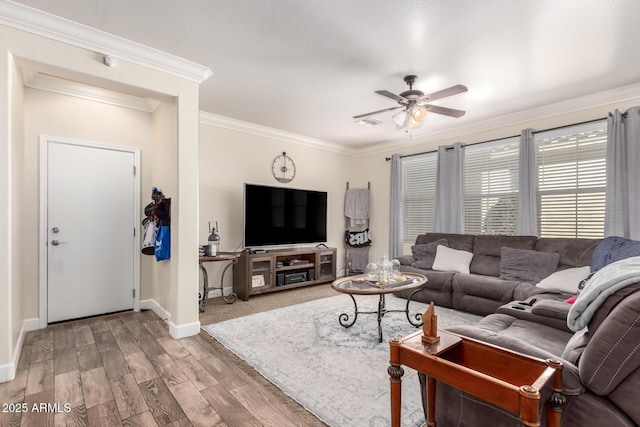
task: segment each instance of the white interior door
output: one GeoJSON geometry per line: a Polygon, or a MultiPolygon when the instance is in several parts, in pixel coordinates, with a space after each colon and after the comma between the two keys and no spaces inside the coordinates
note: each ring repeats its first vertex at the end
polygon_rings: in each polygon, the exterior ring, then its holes
{"type": "Polygon", "coordinates": [[[134,298],[134,257],[135,203],[136,189],[134,173],[135,153],[115,149],[48,140],[47,145],[47,276],[48,322],[53,322],[124,310],[133,308],[134,298]]]}

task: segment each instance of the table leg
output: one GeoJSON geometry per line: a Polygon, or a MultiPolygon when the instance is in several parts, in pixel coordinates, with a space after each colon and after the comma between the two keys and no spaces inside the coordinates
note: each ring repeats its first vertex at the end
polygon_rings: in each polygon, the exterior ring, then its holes
{"type": "Polygon", "coordinates": [[[384,294],[380,294],[378,305],[377,317],[378,329],[379,338],[379,342],[382,343],[383,339],[382,328],[381,324],[382,318],[386,312],[386,307],[385,298],[384,294]]]}
{"type": "Polygon", "coordinates": [[[343,313],[339,315],[339,322],[343,327],[348,328],[352,326],[355,324],[357,317],[358,313],[357,304],[355,299],[352,294],[348,294],[351,298],[353,302],[354,306],[354,315],[353,319],[350,323],[349,320],[349,316],[347,313],[343,313]]]}
{"type": "Polygon", "coordinates": [[[399,339],[395,338],[390,341],[390,365],[388,368],[388,373],[390,377],[391,423],[391,427],[400,427],[401,423],[401,390],[402,376],[404,375],[404,371],[402,367],[399,363],[399,350],[400,343],[399,339]]]}
{"type": "Polygon", "coordinates": [[[224,293],[224,280],[225,274],[229,268],[233,266],[237,263],[237,259],[234,259],[232,263],[227,264],[224,269],[222,273],[220,285],[220,289],[224,300],[227,304],[233,304],[237,299],[237,295],[232,291],[229,295],[225,296],[224,293]]]}
{"type": "Polygon", "coordinates": [[[199,310],[200,312],[204,312],[206,308],[207,301],[209,289],[208,282],[208,276],[206,268],[200,262],[199,266],[203,276],[203,288],[201,297],[199,303],[199,310]]]}
{"type": "Polygon", "coordinates": [[[436,427],[435,414],[436,379],[429,377],[425,373],[418,372],[418,376],[420,384],[422,403],[424,415],[426,421],[425,425],[428,427],[436,427]]]}
{"type": "Polygon", "coordinates": [[[427,377],[427,390],[428,406],[428,410],[427,427],[436,427],[435,412],[436,385],[436,380],[431,377],[427,377]]]}
{"type": "Polygon", "coordinates": [[[539,407],[540,393],[535,387],[528,385],[519,387],[520,399],[520,421],[521,425],[529,427],[540,427],[539,407]]]}
{"type": "Polygon", "coordinates": [[[420,286],[411,293],[407,299],[406,305],[405,308],[405,312],[408,320],[410,324],[416,327],[419,327],[423,325],[422,318],[422,313],[417,313],[415,314],[415,318],[416,322],[412,321],[412,320],[409,313],[409,305],[412,300],[413,297],[418,291],[423,290],[424,286],[420,286]]]}
{"type": "Polygon", "coordinates": [[[562,384],[562,374],[563,364],[559,360],[547,359],[546,362],[548,366],[555,368],[554,379],[553,392],[549,400],[549,405],[547,411],[547,425],[550,427],[560,427],[562,416],[562,407],[566,401],[566,399],[562,392],[563,389],[562,384]]]}

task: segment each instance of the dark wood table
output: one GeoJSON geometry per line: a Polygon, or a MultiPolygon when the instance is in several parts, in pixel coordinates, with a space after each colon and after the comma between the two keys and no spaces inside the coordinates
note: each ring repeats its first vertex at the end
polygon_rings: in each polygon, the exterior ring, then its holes
{"type": "Polygon", "coordinates": [[[352,326],[356,321],[359,314],[376,314],[378,324],[379,342],[383,341],[381,321],[385,314],[392,312],[401,312],[405,313],[410,324],[416,327],[422,326],[421,317],[421,313],[415,314],[415,321],[411,319],[409,312],[409,305],[414,294],[423,288],[427,281],[426,277],[420,274],[404,273],[406,280],[401,283],[393,283],[378,286],[367,280],[368,275],[364,274],[345,277],[334,281],[331,286],[334,289],[339,292],[348,294],[352,299],[354,306],[354,315],[351,322],[349,314],[343,313],[339,315],[339,322],[343,327],[348,328],[352,326]],[[409,289],[415,289],[407,299],[406,305],[404,310],[388,310],[386,307],[385,295],[391,293],[402,291],[409,289]],[[379,296],[378,307],[376,311],[359,311],[354,295],[375,295],[379,296]]]}
{"type": "Polygon", "coordinates": [[[391,386],[391,418],[393,427],[399,427],[401,419],[401,379],[404,372],[402,365],[418,370],[422,382],[426,381],[427,396],[426,407],[427,426],[436,427],[435,412],[436,379],[453,387],[520,416],[520,421],[523,425],[534,427],[540,425],[539,405],[540,401],[540,390],[548,383],[552,385],[553,391],[549,400],[550,404],[547,408],[547,427],[559,427],[562,413],[561,407],[565,400],[562,394],[562,363],[551,359],[543,360],[449,332],[438,331],[441,340],[432,344],[424,343],[422,339],[423,332],[419,331],[402,339],[394,339],[390,341],[390,365],[388,369],[391,386]]]}
{"type": "Polygon", "coordinates": [[[199,308],[200,312],[205,312],[209,290],[216,289],[220,289],[222,296],[226,303],[231,304],[235,302],[238,296],[233,292],[225,297],[223,288],[224,276],[228,269],[237,263],[240,254],[233,252],[220,252],[219,255],[214,257],[210,256],[199,256],[199,267],[203,276],[203,290],[199,297],[199,308]],[[224,262],[222,261],[230,262],[225,267],[222,273],[219,287],[209,287],[209,280],[207,271],[203,264],[209,262],[224,262]]]}

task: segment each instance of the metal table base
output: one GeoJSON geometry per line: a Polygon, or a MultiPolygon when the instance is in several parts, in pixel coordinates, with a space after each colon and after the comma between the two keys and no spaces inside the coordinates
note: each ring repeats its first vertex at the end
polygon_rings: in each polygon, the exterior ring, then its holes
{"type": "Polygon", "coordinates": [[[229,268],[237,264],[238,255],[234,253],[222,253],[217,257],[199,257],[199,267],[203,276],[203,288],[201,293],[199,293],[199,311],[204,312],[207,304],[208,294],[210,290],[218,289],[220,290],[224,300],[228,304],[233,304],[237,299],[237,295],[233,292],[228,295],[224,295],[224,289],[223,287],[225,274],[229,268]],[[203,264],[206,262],[219,262],[221,261],[228,261],[229,263],[225,267],[222,273],[219,287],[209,287],[209,282],[208,273],[203,264]]]}
{"type": "Polygon", "coordinates": [[[379,343],[383,341],[382,327],[381,322],[385,314],[393,312],[404,312],[410,324],[416,327],[419,327],[423,324],[421,319],[422,313],[415,313],[415,322],[411,317],[409,313],[409,305],[415,293],[423,289],[422,285],[411,293],[408,298],[404,310],[386,310],[385,294],[379,294],[379,298],[377,311],[358,311],[358,308],[356,300],[353,294],[348,294],[352,299],[354,306],[354,312],[353,319],[349,322],[350,316],[346,313],[339,314],[339,322],[343,327],[348,328],[354,325],[359,314],[376,314],[377,316],[379,343]]]}

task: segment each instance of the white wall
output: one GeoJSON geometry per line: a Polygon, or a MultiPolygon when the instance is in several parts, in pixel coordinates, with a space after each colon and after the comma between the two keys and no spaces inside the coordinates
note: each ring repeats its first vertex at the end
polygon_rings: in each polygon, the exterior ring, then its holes
{"type": "MultiPolygon", "coordinates": [[[[15,255],[23,252],[26,246],[21,236],[25,226],[24,216],[25,212],[23,203],[24,191],[24,182],[22,178],[25,170],[25,150],[22,143],[24,130],[23,119],[24,88],[22,84],[22,79],[16,66],[12,62],[12,118],[11,135],[12,139],[11,166],[11,192],[8,196],[11,200],[11,259],[11,279],[13,283],[24,283],[24,273],[28,265],[28,261],[22,257],[15,255]]],[[[17,346],[20,342],[23,325],[21,320],[25,317],[25,311],[22,303],[25,292],[22,286],[12,288],[10,309],[12,316],[12,322],[11,341],[17,345],[13,350],[13,357],[17,358],[20,350],[17,346]]]]}
{"type": "MultiPolygon", "coordinates": [[[[151,155],[152,163],[152,186],[158,188],[167,198],[171,198],[173,203],[177,190],[177,182],[176,178],[177,168],[177,148],[173,142],[176,134],[176,108],[174,104],[164,103],[154,111],[152,116],[153,124],[153,150],[151,155]]],[[[151,268],[153,280],[152,288],[145,293],[143,298],[152,299],[168,310],[171,297],[171,288],[172,262],[168,260],[157,262],[154,257],[148,257],[147,263],[151,268]]],[[[172,253],[175,249],[175,242],[172,242],[172,253]]],[[[150,187],[147,194],[151,194],[150,187]]]]}
{"type": "MultiPolygon", "coordinates": [[[[344,208],[344,198],[347,180],[354,187],[366,186],[367,180],[357,181],[353,179],[356,158],[293,142],[227,129],[206,124],[200,124],[199,160],[199,244],[206,244],[208,235],[208,222],[218,222],[222,251],[243,250],[243,192],[245,183],[324,191],[328,193],[327,245],[338,249],[338,270],[344,268],[343,234],[345,229],[344,208]],[[284,151],[292,158],[296,166],[296,176],[290,183],[281,184],[272,177],[272,160],[284,151]]],[[[206,263],[211,286],[218,286],[224,263],[206,263]]],[[[232,274],[225,275],[225,287],[231,287],[232,274]]]]}
{"type": "MultiPolygon", "coordinates": [[[[0,190],[8,202],[0,204],[0,382],[12,377],[15,371],[20,344],[19,332],[37,309],[39,295],[33,287],[35,277],[32,271],[39,263],[37,251],[31,251],[33,217],[21,219],[24,213],[38,212],[32,207],[37,188],[34,182],[33,160],[38,158],[38,154],[28,150],[39,130],[29,129],[21,140],[21,123],[39,117],[46,124],[46,114],[64,114],[64,110],[42,112],[28,117],[22,113],[22,91],[16,81],[16,67],[23,68],[102,87],[163,99],[180,99],[175,112],[175,133],[166,136],[178,149],[178,167],[174,170],[181,204],[176,208],[180,213],[174,226],[180,236],[171,261],[179,267],[171,277],[171,306],[162,308],[171,315],[172,336],[198,333],[198,313],[195,295],[197,284],[197,253],[194,249],[197,245],[197,215],[198,82],[119,59],[115,67],[106,67],[102,62],[102,56],[96,52],[0,25],[0,190]]],[[[68,128],[79,129],[84,125],[78,118],[73,126],[55,129],[56,123],[49,123],[52,133],[70,137],[68,128]]],[[[99,119],[86,125],[108,134],[111,130],[109,121],[99,119]]],[[[25,108],[38,110],[38,104],[26,102],[25,108]]],[[[95,135],[93,129],[86,129],[80,137],[95,135]]],[[[72,111],[79,106],[72,102],[68,106],[72,111]]]]}
{"type": "MultiPolygon", "coordinates": [[[[39,205],[39,136],[45,135],[100,143],[119,146],[139,148],[141,156],[141,198],[140,205],[143,207],[150,202],[151,174],[152,132],[151,117],[149,113],[59,94],[33,89],[26,89],[24,112],[25,120],[25,132],[24,145],[26,153],[25,172],[25,214],[24,240],[26,253],[38,253],[39,205]]],[[[24,273],[24,289],[30,295],[37,295],[39,283],[37,268],[27,268],[24,273]]],[[[141,255],[141,296],[143,300],[149,293],[151,278],[148,257],[141,255]]],[[[38,317],[38,299],[32,298],[27,300],[25,309],[27,318],[38,317]]],[[[96,206],[96,221],[99,221],[100,208],[96,206]]]]}

